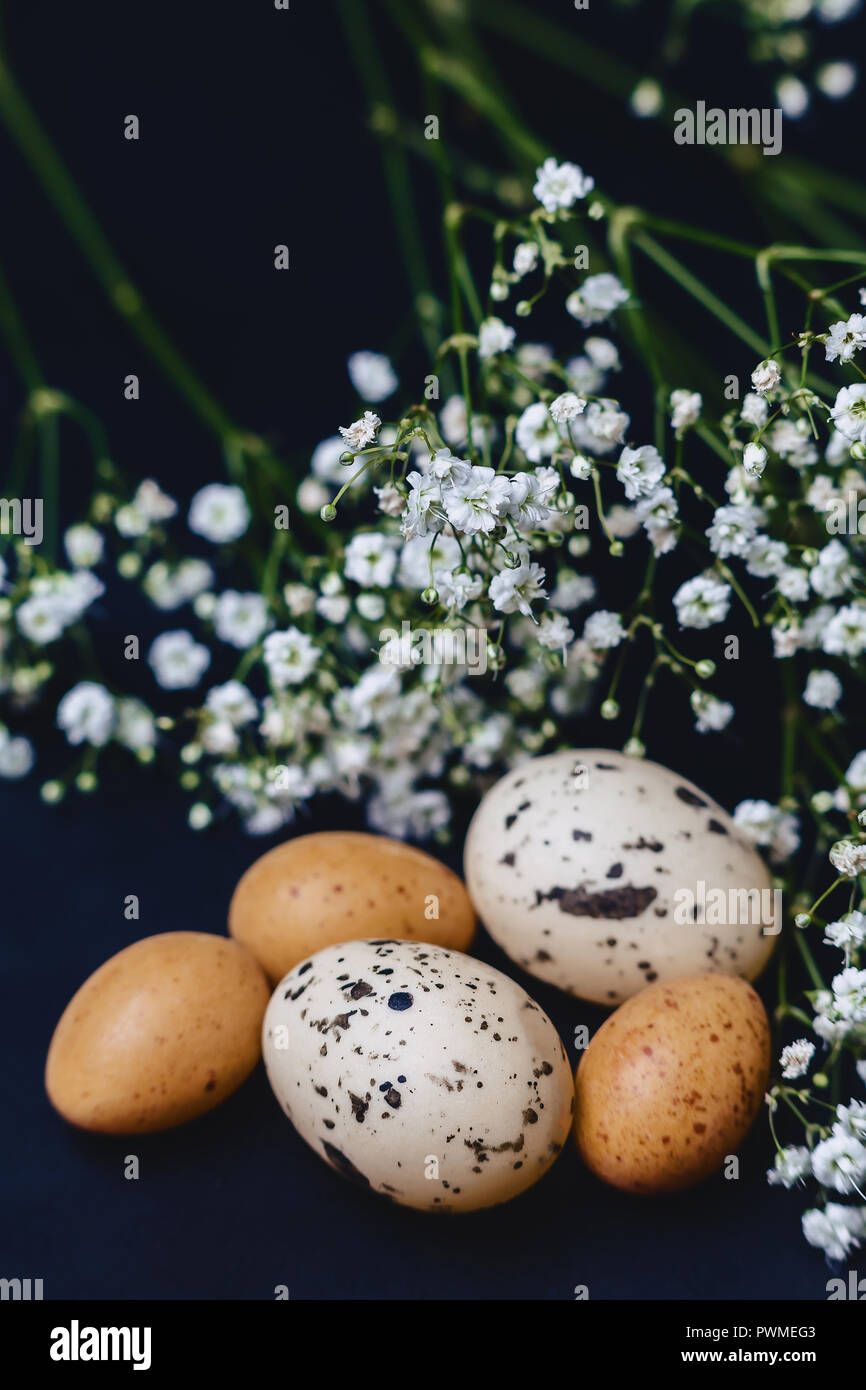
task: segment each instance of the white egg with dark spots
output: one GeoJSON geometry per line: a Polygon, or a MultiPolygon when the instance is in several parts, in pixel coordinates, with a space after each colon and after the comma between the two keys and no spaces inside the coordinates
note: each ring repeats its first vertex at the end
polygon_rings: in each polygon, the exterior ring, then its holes
{"type": "Polygon", "coordinates": [[[408,1206],[431,1211],[468,1211],[508,1201],[538,1180],[554,1162],[568,1137],[573,1109],[573,1081],[563,1045],[552,1023],[519,985],[496,970],[461,953],[415,942],[354,940],[322,950],[287,974],[272,995],[263,1023],[263,1050],[269,1081],[283,1109],[306,1142],[339,1173],[362,1186],[408,1206]]]}
{"type": "Polygon", "coordinates": [[[564,751],[522,763],[492,787],[481,802],[469,830],[464,857],[465,879],[473,904],[488,931],[513,960],[530,973],[580,998],[614,1006],[649,984],[699,972],[720,971],[754,980],[769,959],[781,922],[769,872],[753,846],[721,807],[684,777],[656,764],[607,750],[564,751]]]}

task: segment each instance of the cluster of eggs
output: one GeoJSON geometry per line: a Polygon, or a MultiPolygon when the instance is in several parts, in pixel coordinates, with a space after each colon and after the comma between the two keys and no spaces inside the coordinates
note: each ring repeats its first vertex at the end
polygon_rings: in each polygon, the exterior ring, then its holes
{"type": "Polygon", "coordinates": [[[625,1190],[648,1193],[685,1188],[717,1170],[745,1136],[759,1109],[769,1070],[769,1028],[763,1006],[750,985],[768,959],[780,923],[760,917],[743,924],[736,903],[764,901],[771,883],[764,865],[724,811],[690,783],[658,765],[601,750],[557,754],[523,763],[488,791],[473,819],[465,849],[465,883],[428,854],[382,837],[332,831],[298,837],[264,854],[243,876],[231,901],[228,938],[193,932],[168,933],[141,940],[104,963],[73,997],[54,1032],[46,1068],[47,1095],[65,1119],[86,1129],[121,1135],[163,1129],[200,1115],[230,1094],[253,1070],[262,1052],[274,1095],[301,1137],[342,1175],[399,1203],[426,1210],[475,1210],[511,1199],[539,1179],[555,1160],[572,1132],[585,1163],[602,1179],[625,1190]],[[476,929],[476,911],[492,936],[525,971],[578,997],[616,1007],[584,1051],[575,1078],[555,1026],[519,983],[467,954],[476,929]],[[707,901],[707,883],[716,896],[713,916],[696,908],[707,901]]]}

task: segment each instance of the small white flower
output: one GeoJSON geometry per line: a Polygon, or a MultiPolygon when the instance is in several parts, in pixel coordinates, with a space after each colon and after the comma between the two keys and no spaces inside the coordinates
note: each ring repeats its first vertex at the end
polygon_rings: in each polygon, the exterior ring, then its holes
{"type": "Polygon", "coordinates": [[[768,577],[777,575],[784,570],[788,551],[785,543],[760,534],[748,543],[745,553],[746,567],[749,573],[757,577],[768,577]]]}
{"type": "Polygon", "coordinates": [[[471,468],[467,477],[454,485],[443,496],[447,516],[453,527],[464,534],[489,533],[495,526],[499,517],[508,507],[510,500],[510,485],[508,477],[496,473],[492,468],[479,466],[471,468]]]}
{"type": "Polygon", "coordinates": [[[75,745],[86,743],[96,747],[103,747],[109,740],[113,730],[115,715],[114,699],[103,685],[86,680],[75,686],[62,697],[57,707],[57,725],[64,733],[69,743],[75,745]]]}
{"type": "Polygon", "coordinates": [[[850,554],[841,541],[834,539],[819,552],[818,562],[810,572],[810,583],[815,592],[826,598],[838,597],[850,588],[856,573],[850,554]]]}
{"type": "Polygon", "coordinates": [[[586,618],[582,636],[592,650],[606,650],[618,647],[626,635],[620,615],[609,610],[598,610],[586,618]]]}
{"type": "Polygon", "coordinates": [[[395,485],[388,483],[381,487],[374,487],[373,491],[377,498],[378,508],[383,515],[394,518],[402,516],[406,500],[403,494],[395,485]]]}
{"type": "Polygon", "coordinates": [[[839,609],[825,626],[821,644],[826,653],[830,655],[844,655],[855,660],[866,652],[866,604],[855,602],[839,609]]]}
{"type": "Polygon", "coordinates": [[[513,344],[516,336],[515,330],[496,317],[490,317],[481,324],[479,330],[479,339],[478,354],[481,359],[487,359],[509,350],[513,344]]]}
{"type": "Polygon", "coordinates": [[[759,429],[766,424],[769,414],[768,402],[759,394],[750,392],[744,397],[740,414],[743,421],[759,429]]]}
{"type": "Polygon", "coordinates": [[[134,752],[155,747],[157,734],[155,719],[152,713],[142,701],[130,697],[117,700],[115,738],[124,747],[134,752]]]}
{"type": "Polygon", "coordinates": [[[390,584],[396,568],[397,560],[394,539],[378,532],[366,532],[355,535],[346,548],[344,556],[344,570],[346,577],[364,588],[387,588],[390,584]]]}
{"type": "Polygon", "coordinates": [[[627,447],[623,449],[616,470],[617,477],[624,487],[627,497],[631,500],[648,496],[655,492],[658,484],[665,473],[665,465],[655,446],[646,445],[635,449],[627,447]]]}
{"type": "Polygon", "coordinates": [[[810,672],[803,697],[805,703],[816,709],[832,710],[836,707],[842,694],[842,685],[838,678],[833,672],[823,669],[815,669],[810,672]]]}
{"type": "Polygon", "coordinates": [[[670,487],[662,487],[653,491],[647,496],[638,501],[635,510],[635,516],[644,527],[657,555],[668,553],[675,547],[678,536],[676,526],[678,511],[675,497],[670,487]]]}
{"type": "Polygon", "coordinates": [[[775,93],[779,106],[786,117],[795,120],[804,115],[810,105],[810,95],[808,87],[797,77],[790,73],[782,76],[775,84],[775,93]]]}
{"type": "Polygon", "coordinates": [[[790,857],[799,848],[799,823],[797,817],[763,800],[744,800],[734,810],[734,821],[755,844],[768,849],[774,862],[781,862],[790,857]]]}
{"type": "Polygon", "coordinates": [[[755,537],[762,518],[762,512],[750,502],[737,505],[723,506],[716,510],[711,524],[706,530],[711,550],[722,559],[735,555],[740,556],[744,554],[755,537]]]}
{"type": "Polygon", "coordinates": [[[190,688],[197,685],[211,661],[211,654],[207,648],[196,642],[187,630],[172,630],[159,635],[152,644],[147,658],[157,681],[164,689],[173,690],[190,688]]]}
{"type": "Polygon", "coordinates": [[[780,593],[792,602],[803,602],[809,597],[809,575],[807,571],[796,566],[786,565],[779,571],[777,579],[777,587],[780,593]]]}
{"type": "Polygon", "coordinates": [[[245,495],[240,487],[215,483],[201,488],[193,497],[188,514],[188,525],[193,532],[216,544],[231,543],[247,532],[252,517],[245,495]]]}
{"type": "Polygon", "coordinates": [[[835,1128],[830,1137],[820,1142],[812,1152],[812,1167],[814,1176],[822,1186],[832,1188],[843,1194],[849,1194],[860,1190],[866,1174],[866,1147],[859,1140],[848,1134],[835,1132],[835,1128]]]}
{"type": "Polygon", "coordinates": [[[494,575],[490,582],[488,592],[494,608],[498,611],[508,613],[518,611],[526,617],[533,617],[531,603],[540,598],[546,597],[546,592],[543,587],[545,572],[537,563],[523,562],[514,568],[505,569],[494,575]]]}
{"type": "Polygon", "coordinates": [[[626,302],[630,296],[628,291],[617,276],[608,271],[586,278],[580,288],[572,292],[566,300],[566,310],[585,327],[604,321],[622,304],[626,302]]]}
{"type": "Polygon", "coordinates": [[[509,479],[509,497],[502,514],[509,515],[520,530],[528,530],[542,525],[555,513],[550,505],[560,485],[559,473],[553,468],[538,468],[533,472],[519,472],[509,479]]]}
{"type": "Polygon", "coordinates": [[[778,365],[774,360],[770,359],[761,362],[752,373],[751,382],[755,392],[760,396],[764,396],[776,390],[781,380],[781,373],[778,365]]]}
{"type": "Polygon", "coordinates": [[[841,388],[836,397],[830,416],[837,430],[850,441],[866,442],[866,381],[841,388]]]}
{"type": "Polygon", "coordinates": [[[809,1148],[804,1147],[792,1147],[776,1152],[774,1166],[767,1174],[768,1184],[790,1188],[800,1181],[811,1175],[811,1154],[809,1148]]]}
{"type": "Polygon", "coordinates": [[[265,638],[263,650],[264,659],[272,685],[279,690],[289,686],[303,683],[313,670],[320,657],[320,653],[310,637],[294,626],[286,630],[271,633],[265,638]]]}
{"type": "Polygon", "coordinates": [[[176,501],[164,492],[153,479],[144,479],[139,485],[134,496],[132,504],[137,513],[150,523],[157,523],[170,519],[176,514],[178,509],[176,501]]]}
{"type": "Polygon", "coordinates": [[[142,587],[155,606],[164,611],[173,610],[194,599],[210,588],[215,581],[214,571],[205,561],[195,558],[183,559],[174,569],[163,561],[158,561],[150,568],[145,576],[142,587]]]}
{"type": "Polygon", "coordinates": [[[734,712],[734,706],[728,702],[721,701],[706,692],[696,690],[691,693],[690,701],[692,708],[698,717],[696,721],[696,731],[700,733],[721,731],[729,724],[734,712]]]}
{"type": "Polygon", "coordinates": [[[843,839],[836,842],[829,851],[829,860],[841,876],[856,878],[866,871],[866,844],[860,844],[848,839],[843,839]]]}
{"type": "Polygon", "coordinates": [[[539,401],[527,407],[519,418],[514,435],[518,446],[525,454],[529,461],[537,463],[553,455],[562,442],[558,431],[546,406],[539,401]]]}
{"type": "Polygon", "coordinates": [[[585,175],[581,167],[569,162],[558,163],[554,157],[548,157],[536,172],[536,182],[533,189],[533,194],[549,213],[562,209],[570,208],[576,200],[585,198],[594,186],[594,179],[585,175]]]}
{"type": "Polygon", "coordinates": [[[218,637],[223,641],[241,650],[247,650],[257,643],[267,628],[269,619],[267,602],[259,593],[240,593],[229,589],[218,597],[213,616],[214,627],[218,637]]]}
{"type": "Polygon", "coordinates": [[[406,480],[409,487],[409,493],[401,525],[402,534],[406,540],[426,537],[429,529],[438,530],[444,523],[446,518],[442,503],[442,487],[433,475],[411,471],[406,480]]]}
{"type": "Polygon", "coordinates": [[[357,453],[373,442],[381,425],[380,417],[368,409],[361,418],[355,421],[348,427],[339,427],[340,434],[345,442],[345,451],[357,453]]]}
{"type": "Polygon", "coordinates": [[[350,356],[347,363],[348,373],[352,384],[360,397],[364,400],[374,404],[384,401],[394,393],[399,383],[388,356],[379,353],[367,351],[359,351],[350,356]]]}
{"type": "Polygon", "coordinates": [[[710,572],[695,577],[681,585],[673,597],[678,619],[681,626],[703,629],[723,620],[727,615],[731,599],[731,588],[710,572]]]}
{"type": "Polygon", "coordinates": [[[564,614],[557,612],[547,612],[542,617],[537,633],[539,643],[548,650],[561,651],[564,655],[567,647],[574,639],[574,633],[564,614]]]}
{"type": "Polygon", "coordinates": [[[848,1106],[842,1105],[837,1106],[837,1121],[834,1130],[854,1137],[862,1141],[866,1139],[866,1103],[860,1101],[852,1100],[848,1106]]]}
{"type": "Polygon", "coordinates": [[[780,1059],[780,1063],[782,1070],[782,1077],[789,1080],[798,1078],[806,1074],[815,1052],[815,1045],[806,1039],[799,1039],[783,1048],[780,1059]]]}
{"type": "Polygon", "coordinates": [[[102,561],[104,550],[104,540],[100,532],[90,525],[83,523],[69,527],[64,536],[64,548],[71,564],[76,568],[91,569],[102,561]]]}
{"type": "Polygon", "coordinates": [[[824,942],[846,951],[858,948],[866,943],[866,918],[860,911],[852,911],[839,920],[828,924],[825,929],[824,942]]]}
{"type": "Polygon", "coordinates": [[[832,980],[833,1006],[838,1016],[848,1024],[858,1025],[866,1021],[866,970],[860,970],[854,967],[848,967],[832,980]]]}
{"type": "Polygon", "coordinates": [[[844,1260],[852,1248],[859,1246],[861,1237],[866,1233],[866,1228],[861,1211],[856,1208],[836,1203],[828,1203],[824,1210],[812,1209],[805,1211],[802,1220],[803,1235],[809,1244],[824,1251],[828,1258],[834,1260],[844,1260]]]}
{"type": "Polygon", "coordinates": [[[743,466],[746,473],[751,477],[760,477],[765,470],[768,455],[765,447],[753,442],[745,445],[743,457],[743,466]]]}
{"type": "Polygon", "coordinates": [[[847,320],[837,321],[830,326],[825,347],[825,356],[827,361],[849,362],[856,352],[866,344],[866,316],[859,314],[853,314],[847,320]]]}
{"type": "Polygon", "coordinates": [[[53,594],[37,595],[30,597],[18,606],[15,616],[19,630],[29,640],[38,645],[46,645],[58,639],[62,634],[66,625],[66,616],[62,606],[53,594]]]}
{"type": "Polygon", "coordinates": [[[567,392],[558,396],[549,406],[550,414],[556,423],[566,425],[585,410],[587,402],[573,392],[567,392]]]}
{"type": "Polygon", "coordinates": [[[463,571],[448,571],[437,567],[434,571],[434,585],[439,595],[439,601],[446,608],[453,611],[462,611],[468,603],[474,602],[483,593],[484,581],[480,575],[473,575],[463,571]]]}
{"type": "Polygon", "coordinates": [[[17,780],[27,776],[35,764],[35,752],[32,744],[26,737],[20,736],[10,737],[4,728],[0,732],[0,777],[9,780],[17,780]]]}
{"type": "Polygon", "coordinates": [[[682,389],[672,391],[670,398],[671,414],[671,423],[674,430],[680,432],[697,423],[701,414],[703,403],[701,394],[682,389]]]}
{"type": "Polygon", "coordinates": [[[531,242],[522,242],[516,246],[513,259],[513,269],[515,274],[522,277],[534,270],[538,261],[538,246],[531,242]]]}
{"type": "Polygon", "coordinates": [[[569,471],[572,476],[581,481],[586,481],[590,479],[592,475],[593,467],[592,461],[583,456],[578,454],[573,457],[569,466],[569,471]]]}

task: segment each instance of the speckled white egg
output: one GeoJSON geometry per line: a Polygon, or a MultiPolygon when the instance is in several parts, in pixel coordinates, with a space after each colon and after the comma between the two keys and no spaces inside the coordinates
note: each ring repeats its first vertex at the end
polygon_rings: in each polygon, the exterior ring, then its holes
{"type": "Polygon", "coordinates": [[[726,812],[686,778],[652,762],[598,749],[562,752],[521,763],[488,791],[473,818],[465,847],[465,880],[476,910],[490,934],[517,964],[536,976],[580,998],[614,1006],[657,980],[716,970],[754,980],[770,956],[782,920],[768,870],[754,848],[726,812]]]}
{"type": "Polygon", "coordinates": [[[279,1102],[301,1136],[342,1175],[401,1204],[429,1211],[470,1211],[508,1201],[534,1183],[550,1168],[568,1136],[573,1108],[573,1082],[563,1045],[552,1023],[519,985],[498,971],[462,953],[408,941],[355,940],[323,949],[288,973],[273,993],[263,1024],[263,1052],[269,1080],[279,1102]]]}

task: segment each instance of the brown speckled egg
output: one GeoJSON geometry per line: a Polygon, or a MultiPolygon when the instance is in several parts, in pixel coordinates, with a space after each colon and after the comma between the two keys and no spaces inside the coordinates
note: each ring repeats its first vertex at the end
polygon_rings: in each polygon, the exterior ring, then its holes
{"type": "Polygon", "coordinates": [[[690,1187],[721,1168],[727,1156],[735,1153],[761,1108],[770,1068],[770,1029],[762,1000],[745,981],[718,974],[702,974],[648,987],[616,1010],[594,1035],[577,1069],[574,1133],[582,1157],[594,1174],[616,1187],[636,1193],[655,1194],[690,1187]]]}
{"type": "Polygon", "coordinates": [[[397,1203],[432,1212],[464,1212],[492,1206],[517,1196],[544,1175],[568,1139],[574,1098],[571,1071],[560,1039],[551,1021],[518,984],[483,962],[430,944],[372,939],[331,946],[295,968],[275,989],[263,1023],[263,1053],[270,1083],[283,1110],[310,1147],[344,1177],[397,1203]]]}
{"type": "Polygon", "coordinates": [[[267,852],[250,867],[238,883],[229,909],[229,932],[253,954],[273,980],[278,980],[297,964],[330,944],[368,937],[384,937],[431,942],[450,949],[467,950],[475,931],[475,914],[463,883],[451,870],[423,851],[395,840],[366,833],[334,831],[301,835],[267,852]]]}
{"type": "Polygon", "coordinates": [[[208,933],[180,932],[156,935],[137,942],[112,957],[88,978],[68,1004],[54,1032],[46,1063],[45,1084],[50,1101],[66,1120],[84,1129],[113,1134],[135,1134],[165,1129],[190,1120],[216,1106],[242,1083],[260,1058],[260,1029],[270,990],[254,958],[235,942],[208,933]]]}
{"type": "Polygon", "coordinates": [[[613,1007],[649,984],[707,970],[756,978],[768,960],[781,927],[781,915],[768,870],[744,832],[718,804],[686,778],[653,762],[609,750],[591,749],[560,752],[522,762],[487,791],[470,825],[464,857],[466,883],[476,911],[494,939],[520,967],[576,996],[613,1007]]]}

